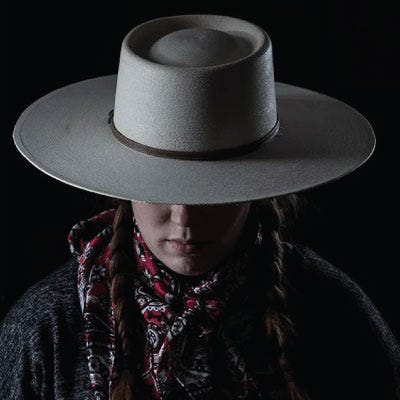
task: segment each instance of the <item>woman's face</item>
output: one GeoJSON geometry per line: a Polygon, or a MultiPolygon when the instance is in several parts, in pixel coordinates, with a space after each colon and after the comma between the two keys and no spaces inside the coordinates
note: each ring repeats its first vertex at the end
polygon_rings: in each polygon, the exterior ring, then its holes
{"type": "Polygon", "coordinates": [[[250,202],[235,204],[211,205],[181,205],[149,204],[132,201],[132,207],[135,218],[143,238],[151,252],[168,267],[177,273],[185,275],[199,275],[212,269],[225,259],[233,249],[245,224],[250,207],[250,202]],[[174,241],[191,241],[196,243],[190,245],[174,241]]]}

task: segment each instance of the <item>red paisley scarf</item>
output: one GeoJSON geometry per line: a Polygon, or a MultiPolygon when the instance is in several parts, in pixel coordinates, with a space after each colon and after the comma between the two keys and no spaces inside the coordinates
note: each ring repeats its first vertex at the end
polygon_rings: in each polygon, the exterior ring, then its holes
{"type": "MultiPolygon", "coordinates": [[[[166,400],[186,398],[200,400],[217,399],[265,399],[257,386],[256,380],[249,369],[245,357],[259,313],[253,312],[255,302],[251,303],[251,292],[248,277],[255,273],[255,253],[262,241],[261,224],[247,223],[236,249],[223,263],[213,270],[196,277],[187,277],[172,271],[153,255],[146,245],[134,220],[132,236],[132,244],[138,267],[134,274],[134,286],[131,293],[143,318],[136,348],[144,348],[144,358],[135,361],[135,386],[142,400],[159,399],[166,400]],[[144,343],[140,341],[139,336],[144,337],[144,343]]],[[[113,233],[112,224],[115,212],[114,208],[76,224],[68,235],[71,250],[78,260],[78,289],[83,318],[90,380],[95,399],[109,399],[115,382],[125,361],[118,358],[118,344],[115,333],[115,323],[112,304],[110,300],[110,243],[113,233]]]]}

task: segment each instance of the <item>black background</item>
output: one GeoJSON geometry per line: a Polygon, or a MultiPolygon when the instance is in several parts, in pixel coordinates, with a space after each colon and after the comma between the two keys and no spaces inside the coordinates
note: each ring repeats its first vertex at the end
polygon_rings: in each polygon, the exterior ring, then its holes
{"type": "Polygon", "coordinates": [[[338,181],[303,193],[308,204],[297,224],[294,235],[355,279],[375,303],[396,335],[400,335],[399,293],[397,275],[398,265],[396,235],[398,167],[397,145],[399,106],[399,71],[395,62],[398,51],[399,28],[395,28],[395,13],[381,3],[322,1],[318,2],[280,0],[265,2],[258,9],[244,3],[240,7],[192,6],[159,6],[154,2],[97,2],[81,4],[70,2],[16,7],[8,12],[7,95],[6,127],[3,136],[6,153],[4,165],[7,187],[3,195],[7,202],[3,209],[7,222],[3,228],[7,238],[2,275],[1,310],[2,314],[31,285],[66,260],[68,253],[66,236],[71,226],[92,213],[94,196],[56,181],[31,166],[15,149],[11,137],[13,126],[23,109],[39,97],[59,87],[88,78],[116,73],[121,41],[128,31],[135,25],[149,19],[167,15],[194,13],[224,14],[249,20],[263,27],[269,34],[273,43],[276,80],[316,90],[348,103],[364,114],[374,127],[377,138],[377,148],[371,159],[358,170],[338,181]]]}

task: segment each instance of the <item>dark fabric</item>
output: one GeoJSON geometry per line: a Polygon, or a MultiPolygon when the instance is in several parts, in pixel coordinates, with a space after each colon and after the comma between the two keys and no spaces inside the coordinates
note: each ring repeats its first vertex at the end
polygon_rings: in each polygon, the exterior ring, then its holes
{"type": "MultiPolygon", "coordinates": [[[[290,303],[298,332],[296,367],[298,381],[304,385],[312,399],[373,399],[396,400],[395,391],[400,379],[400,352],[398,344],[377,310],[362,290],[347,275],[321,258],[307,247],[296,244],[288,261],[290,273],[289,277],[293,290],[290,303]]],[[[93,398],[87,365],[82,323],[76,283],[77,262],[73,259],[29,289],[10,310],[0,325],[0,398],[13,400],[20,399],[65,399],[88,400],[93,398]]],[[[179,395],[175,399],[185,399],[179,395]]]]}

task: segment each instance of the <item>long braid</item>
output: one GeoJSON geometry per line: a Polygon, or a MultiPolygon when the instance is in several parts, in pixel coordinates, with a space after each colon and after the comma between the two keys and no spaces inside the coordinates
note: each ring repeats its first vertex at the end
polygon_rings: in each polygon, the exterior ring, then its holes
{"type": "Polygon", "coordinates": [[[310,399],[295,382],[289,361],[290,346],[295,335],[295,327],[288,314],[287,305],[287,290],[285,276],[285,265],[284,260],[285,250],[282,239],[283,229],[284,231],[286,213],[291,206],[295,209],[296,196],[282,198],[276,198],[254,202],[262,222],[262,228],[263,244],[271,279],[269,290],[266,294],[268,302],[268,308],[266,312],[265,326],[267,334],[273,347],[273,352],[275,356],[275,369],[283,383],[283,387],[276,391],[272,394],[274,399],[303,400],[310,399]]]}
{"type": "Polygon", "coordinates": [[[131,205],[129,201],[120,201],[114,218],[113,225],[114,234],[110,244],[111,254],[111,262],[110,266],[111,280],[111,298],[114,305],[114,313],[118,336],[120,343],[124,367],[118,379],[115,384],[112,394],[112,400],[133,400],[134,396],[133,387],[134,385],[132,371],[132,359],[133,351],[132,347],[135,323],[135,319],[139,317],[134,313],[135,307],[133,295],[127,295],[131,292],[133,285],[133,277],[132,273],[135,266],[135,261],[131,243],[132,238],[133,216],[131,205]]]}

